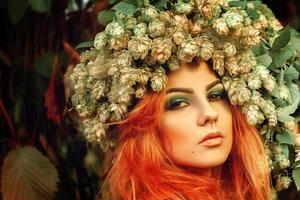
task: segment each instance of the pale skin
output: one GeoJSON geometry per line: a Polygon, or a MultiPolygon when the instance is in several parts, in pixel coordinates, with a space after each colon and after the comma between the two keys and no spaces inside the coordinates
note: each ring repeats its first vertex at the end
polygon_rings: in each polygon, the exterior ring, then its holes
{"type": "Polygon", "coordinates": [[[207,63],[199,62],[188,64],[183,64],[180,69],[169,74],[164,99],[164,110],[161,117],[160,130],[163,146],[167,154],[175,164],[183,168],[205,176],[209,176],[212,168],[223,164],[229,156],[232,146],[232,116],[229,103],[227,100],[225,91],[223,86],[217,77],[207,63]],[[216,136],[207,140],[203,141],[204,137],[213,132],[219,132],[216,136]]]}

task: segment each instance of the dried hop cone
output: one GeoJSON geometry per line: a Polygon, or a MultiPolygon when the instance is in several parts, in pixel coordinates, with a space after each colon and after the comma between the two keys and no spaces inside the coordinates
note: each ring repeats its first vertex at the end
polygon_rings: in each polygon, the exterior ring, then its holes
{"type": "Polygon", "coordinates": [[[257,74],[253,72],[254,73],[250,73],[248,78],[247,81],[248,87],[253,90],[257,90],[261,88],[262,86],[262,82],[260,78],[257,74]]]}
{"type": "Polygon", "coordinates": [[[173,40],[176,45],[181,45],[185,39],[186,38],[186,34],[182,29],[178,29],[175,31],[174,32],[172,36],[173,40]]]}
{"type": "Polygon", "coordinates": [[[128,49],[133,58],[137,60],[138,59],[144,59],[145,57],[148,53],[151,47],[152,40],[148,37],[146,36],[142,36],[144,37],[132,37],[132,38],[128,43],[128,49]]]}
{"type": "Polygon", "coordinates": [[[286,85],[282,83],[282,84],[279,85],[278,88],[279,97],[284,100],[286,101],[290,100],[291,96],[289,89],[286,85]]]}
{"type": "Polygon", "coordinates": [[[177,58],[181,61],[185,63],[188,63],[192,61],[194,57],[198,54],[199,50],[199,48],[196,44],[194,40],[192,38],[188,38],[182,43],[178,51],[177,52],[177,58]]]}
{"type": "Polygon", "coordinates": [[[119,121],[123,119],[123,117],[127,112],[128,107],[127,104],[123,103],[113,103],[111,104],[110,104],[109,108],[111,112],[111,115],[109,121],[111,122],[115,122],[119,121]]]}
{"type": "Polygon", "coordinates": [[[151,68],[147,67],[148,66],[144,66],[140,68],[139,71],[139,79],[138,81],[140,84],[145,86],[146,85],[148,81],[151,76],[151,68]]]}
{"type": "Polygon", "coordinates": [[[114,38],[118,38],[124,35],[125,31],[124,28],[121,23],[117,22],[118,21],[114,21],[110,23],[106,26],[105,31],[110,37],[114,38]]]}
{"type": "Polygon", "coordinates": [[[137,19],[133,17],[127,17],[125,24],[125,28],[128,29],[134,29],[134,28],[137,23],[137,19]]]}
{"type": "Polygon", "coordinates": [[[281,191],[288,188],[292,182],[292,180],[287,176],[281,176],[280,174],[277,178],[276,182],[276,186],[275,186],[277,191],[281,191]]]}
{"type": "Polygon", "coordinates": [[[103,103],[102,102],[101,107],[100,105],[97,109],[97,116],[100,121],[100,122],[105,123],[106,123],[110,116],[109,103],[107,102],[103,103]]]}
{"type": "Polygon", "coordinates": [[[160,36],[162,36],[165,32],[165,27],[164,23],[158,20],[153,20],[155,21],[150,22],[148,26],[148,32],[150,36],[150,37],[154,38],[160,36]]]}
{"type": "Polygon", "coordinates": [[[200,52],[200,57],[206,61],[210,59],[212,57],[214,50],[214,46],[212,42],[208,41],[204,41],[201,45],[200,52]]]}
{"type": "Polygon", "coordinates": [[[155,7],[150,5],[150,6],[147,7],[142,9],[141,11],[142,13],[143,19],[148,22],[150,22],[156,19],[159,15],[159,14],[156,8],[155,7]]]}
{"type": "Polygon", "coordinates": [[[240,68],[238,64],[238,61],[236,57],[230,57],[226,59],[225,62],[225,67],[231,76],[236,76],[240,74],[240,68]]]}
{"type": "Polygon", "coordinates": [[[151,87],[153,91],[159,91],[163,89],[164,88],[165,88],[167,81],[167,77],[165,73],[165,70],[161,67],[159,67],[159,68],[155,70],[152,74],[151,79],[150,77],[151,87]]]}
{"type": "Polygon", "coordinates": [[[219,18],[215,20],[214,20],[212,28],[213,26],[213,28],[216,32],[217,33],[220,35],[228,35],[229,31],[229,29],[224,18],[219,18]]]}
{"type": "Polygon", "coordinates": [[[135,25],[133,29],[134,35],[138,37],[142,37],[146,35],[147,31],[147,24],[145,23],[140,23],[136,25],[135,25]]]}
{"type": "Polygon", "coordinates": [[[245,103],[250,101],[251,97],[251,91],[247,88],[246,84],[243,80],[239,79],[235,79],[230,85],[229,89],[228,90],[228,96],[230,100],[230,102],[234,105],[242,105],[245,103]]]}
{"type": "Polygon", "coordinates": [[[215,51],[212,57],[213,63],[213,69],[217,71],[220,76],[223,76],[224,74],[224,55],[222,51],[215,51]]]}
{"type": "Polygon", "coordinates": [[[166,38],[158,37],[153,40],[152,47],[151,55],[158,63],[162,64],[166,62],[170,57],[172,52],[171,53],[172,47],[172,40],[168,38],[166,38]]]}
{"type": "Polygon", "coordinates": [[[260,43],[260,38],[259,34],[260,34],[258,30],[252,27],[246,27],[242,29],[242,31],[241,35],[240,40],[239,40],[242,45],[244,45],[249,48],[250,47],[254,46],[260,43]]]}
{"type": "Polygon", "coordinates": [[[197,35],[200,34],[201,30],[201,21],[199,20],[197,20],[193,22],[189,21],[189,33],[193,35],[197,35]]]}
{"type": "Polygon", "coordinates": [[[117,50],[121,50],[126,48],[129,40],[129,35],[127,33],[122,36],[117,38],[112,38],[108,40],[109,48],[112,49],[117,50]]]}
{"type": "Polygon", "coordinates": [[[173,56],[169,59],[168,64],[168,68],[172,71],[174,71],[180,68],[180,64],[176,56],[173,56]]]}
{"type": "Polygon", "coordinates": [[[234,11],[228,10],[230,11],[228,11],[221,16],[225,19],[225,20],[227,24],[228,27],[232,29],[238,29],[242,27],[243,25],[243,16],[240,14],[234,11]]]}
{"type": "Polygon", "coordinates": [[[189,24],[188,17],[187,19],[186,15],[174,15],[173,20],[173,24],[175,27],[180,28],[187,32],[188,30],[189,24]]]}
{"type": "Polygon", "coordinates": [[[193,8],[190,3],[186,3],[181,0],[178,0],[178,2],[174,4],[174,11],[179,14],[183,14],[187,15],[192,12],[193,8]]]}
{"type": "Polygon", "coordinates": [[[96,34],[94,42],[94,46],[97,50],[101,49],[106,45],[108,38],[107,34],[105,32],[101,32],[101,33],[96,34]]]}
{"type": "Polygon", "coordinates": [[[135,96],[140,99],[144,97],[147,91],[147,88],[144,86],[138,86],[135,92],[135,96]]]}
{"type": "Polygon", "coordinates": [[[231,57],[235,56],[235,55],[237,52],[235,45],[229,42],[224,42],[223,49],[223,51],[226,56],[227,57],[231,57]]]}
{"type": "Polygon", "coordinates": [[[243,105],[241,109],[242,111],[245,115],[249,124],[254,125],[262,123],[264,120],[265,119],[264,116],[257,105],[251,103],[247,103],[243,105]]]}

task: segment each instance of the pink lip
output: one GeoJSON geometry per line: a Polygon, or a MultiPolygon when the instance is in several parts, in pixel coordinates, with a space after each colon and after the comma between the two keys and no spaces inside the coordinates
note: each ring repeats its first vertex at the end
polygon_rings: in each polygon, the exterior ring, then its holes
{"type": "Polygon", "coordinates": [[[212,132],[214,133],[210,133],[206,135],[206,136],[202,138],[198,144],[203,143],[208,140],[210,139],[219,138],[223,138],[223,137],[220,132],[212,132]]]}

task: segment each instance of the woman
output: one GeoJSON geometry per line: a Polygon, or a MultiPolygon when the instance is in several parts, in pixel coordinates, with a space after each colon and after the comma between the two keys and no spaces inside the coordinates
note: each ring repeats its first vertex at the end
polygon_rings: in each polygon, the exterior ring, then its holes
{"type": "Polygon", "coordinates": [[[225,90],[217,77],[210,68],[206,62],[200,61],[189,64],[185,64],[181,69],[169,74],[166,88],[163,92],[148,94],[118,127],[120,139],[116,152],[116,156],[107,180],[107,184],[109,191],[102,199],[245,199],[270,199],[270,189],[268,162],[261,140],[255,129],[249,125],[241,112],[227,101],[225,90]]]}
{"type": "Polygon", "coordinates": [[[293,144],[290,133],[295,123],[294,118],[299,102],[298,71],[299,57],[297,47],[286,39],[298,41],[299,34],[292,30],[287,29],[280,31],[282,27],[266,6],[258,2],[215,0],[170,1],[159,10],[146,0],[136,5],[130,4],[131,13],[124,12],[124,6],[128,5],[127,1],[115,6],[116,13],[114,19],[106,27],[105,31],[96,35],[93,48],[81,54],[81,62],[74,69],[70,77],[73,90],[72,103],[80,117],[81,129],[88,140],[97,144],[104,150],[115,147],[114,159],[102,193],[103,199],[258,199],[270,199],[271,191],[268,166],[273,169],[272,178],[276,179],[276,187],[278,191],[288,188],[292,180],[289,174],[298,172],[296,162],[300,157],[297,138],[295,151],[287,151],[293,144]],[[284,61],[277,53],[283,49],[291,50],[284,61]],[[262,142],[257,130],[262,134],[262,142]]]}

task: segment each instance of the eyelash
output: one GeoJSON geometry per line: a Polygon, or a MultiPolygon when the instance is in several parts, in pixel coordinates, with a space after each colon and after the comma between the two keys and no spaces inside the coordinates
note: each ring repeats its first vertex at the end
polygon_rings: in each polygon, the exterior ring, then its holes
{"type": "MultiPolygon", "coordinates": [[[[173,101],[170,100],[167,104],[166,103],[165,110],[174,110],[182,108],[187,106],[191,103],[187,102],[189,101],[185,99],[177,99],[173,101]],[[181,103],[189,104],[187,105],[179,106],[181,105],[183,104],[181,103]]],[[[207,98],[212,102],[218,101],[226,98],[226,94],[224,90],[223,90],[219,92],[215,92],[208,96],[207,98]]]]}

